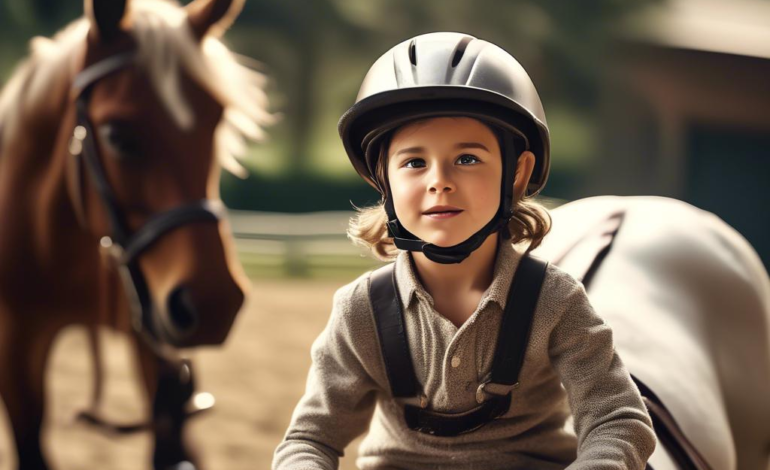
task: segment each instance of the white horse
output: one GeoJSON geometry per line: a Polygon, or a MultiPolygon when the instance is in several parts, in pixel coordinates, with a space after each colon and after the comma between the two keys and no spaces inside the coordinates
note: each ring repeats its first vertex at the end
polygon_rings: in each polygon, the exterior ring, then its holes
{"type": "MultiPolygon", "coordinates": [[[[714,470],[770,470],[770,279],[758,256],[745,239],[716,216],[679,201],[656,197],[596,197],[569,203],[553,211],[553,231],[535,252],[583,280],[595,309],[613,329],[617,350],[631,373],[656,394],[692,447],[687,451],[714,470]]],[[[691,468],[677,460],[675,451],[663,441],[665,432],[656,422],[659,443],[649,462],[657,470],[691,468]]]]}

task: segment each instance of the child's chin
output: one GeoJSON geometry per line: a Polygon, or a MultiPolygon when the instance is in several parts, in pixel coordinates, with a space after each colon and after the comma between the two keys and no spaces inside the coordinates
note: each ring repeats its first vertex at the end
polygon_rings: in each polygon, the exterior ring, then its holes
{"type": "Polygon", "coordinates": [[[442,248],[446,248],[451,247],[464,242],[467,238],[463,238],[459,237],[455,234],[447,236],[433,236],[428,238],[424,240],[434,245],[442,248]]]}
{"type": "Polygon", "coordinates": [[[413,231],[406,227],[409,231],[422,240],[439,247],[445,248],[454,246],[467,240],[473,233],[466,230],[462,226],[461,230],[453,230],[449,229],[443,230],[426,230],[421,227],[417,228],[413,231]]]}

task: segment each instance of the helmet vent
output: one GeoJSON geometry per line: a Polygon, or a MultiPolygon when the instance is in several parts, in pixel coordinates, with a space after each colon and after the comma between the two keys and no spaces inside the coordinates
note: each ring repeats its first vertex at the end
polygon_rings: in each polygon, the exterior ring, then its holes
{"type": "Polygon", "coordinates": [[[470,37],[464,37],[458,44],[455,49],[451,65],[453,68],[457,66],[461,60],[469,43],[474,39],[470,37]]]}
{"type": "Polygon", "coordinates": [[[416,49],[416,45],[415,40],[410,41],[409,50],[409,58],[412,65],[415,66],[417,65],[416,49]]]}

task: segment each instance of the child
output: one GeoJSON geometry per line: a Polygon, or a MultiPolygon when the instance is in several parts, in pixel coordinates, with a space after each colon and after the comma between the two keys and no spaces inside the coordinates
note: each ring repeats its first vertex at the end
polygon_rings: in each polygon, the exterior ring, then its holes
{"type": "Polygon", "coordinates": [[[362,211],[351,223],[350,238],[371,248],[381,259],[396,259],[394,264],[363,276],[337,292],[329,324],[314,344],[306,392],[296,409],[285,438],[276,450],[273,469],[336,469],[345,446],[370,428],[359,450],[358,466],[363,469],[564,469],[643,469],[656,443],[651,423],[638,391],[613,348],[611,329],[594,313],[581,284],[556,267],[532,260],[526,253],[538,245],[551,227],[547,211],[527,199],[541,191],[549,171],[549,138],[542,107],[532,82],[517,61],[497,46],[462,34],[433,32],[395,46],[375,63],[364,80],[356,104],[340,119],[340,132],[347,152],[358,173],[382,193],[383,204],[362,211]],[[524,361],[500,362],[497,357],[514,357],[518,348],[524,361]],[[528,317],[532,323],[514,324],[503,319],[528,317]],[[575,432],[566,421],[573,415],[575,432]],[[543,284],[533,281],[539,271],[543,284]]]}

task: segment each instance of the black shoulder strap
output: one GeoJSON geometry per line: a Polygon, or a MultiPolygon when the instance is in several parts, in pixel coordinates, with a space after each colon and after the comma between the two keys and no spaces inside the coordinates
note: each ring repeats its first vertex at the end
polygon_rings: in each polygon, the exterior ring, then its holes
{"type": "MultiPolygon", "coordinates": [[[[506,385],[513,385],[517,383],[528,341],[532,320],[544,278],[548,263],[527,255],[522,258],[510,288],[493,362],[491,382],[506,385]]],[[[394,397],[415,397],[418,393],[417,382],[409,350],[401,304],[396,283],[394,265],[390,264],[373,272],[370,280],[369,293],[386,371],[394,397]]]]}
{"type": "Polygon", "coordinates": [[[518,383],[519,375],[523,362],[535,310],[540,294],[548,263],[526,254],[521,259],[509,291],[500,329],[492,367],[491,383],[514,385],[518,383]]]}
{"type": "Polygon", "coordinates": [[[417,382],[409,350],[400,298],[396,284],[394,264],[392,263],[374,271],[370,277],[369,295],[386,370],[392,393],[394,397],[415,397],[418,393],[417,382]]]}

